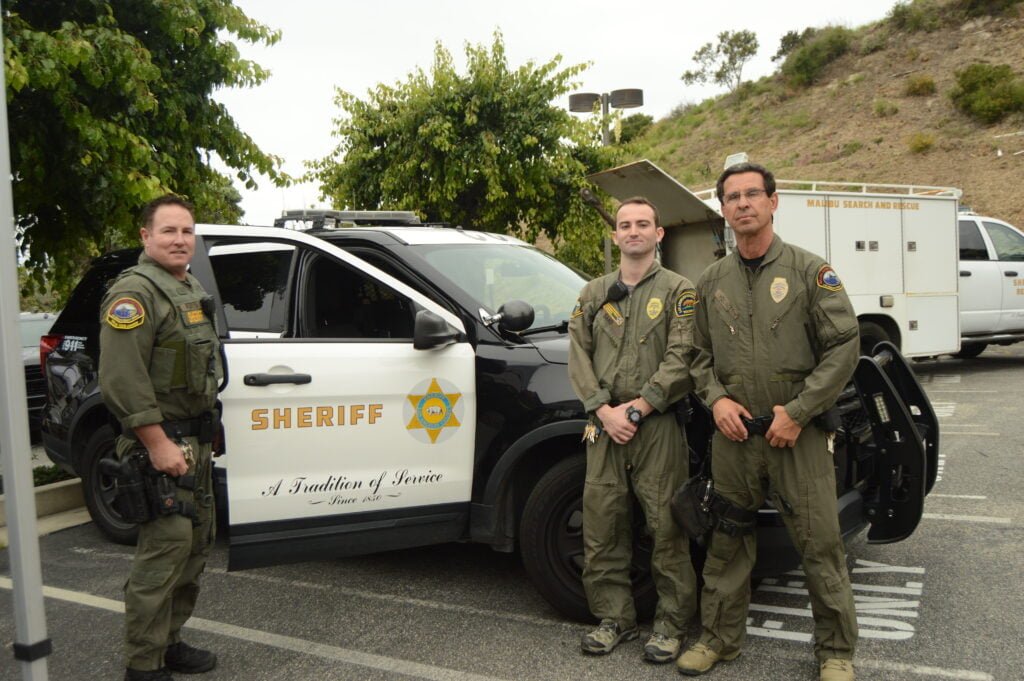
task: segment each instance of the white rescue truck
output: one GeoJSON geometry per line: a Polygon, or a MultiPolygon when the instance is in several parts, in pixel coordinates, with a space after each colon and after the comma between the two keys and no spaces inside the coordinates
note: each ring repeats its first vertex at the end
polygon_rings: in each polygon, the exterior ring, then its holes
{"type": "MultiPolygon", "coordinates": [[[[1004,222],[958,213],[960,189],[928,186],[776,180],[780,204],[775,216],[775,229],[783,239],[826,258],[840,274],[858,316],[864,355],[880,341],[891,341],[908,357],[925,357],[953,353],[975,357],[990,343],[1006,344],[1024,340],[1024,261],[1024,235],[1004,222]]],[[[724,222],[714,188],[694,193],[646,159],[589,176],[592,181],[618,200],[641,194],[657,204],[666,230],[662,258],[665,265],[695,280],[707,262],[736,248],[731,228],[724,222]]]]}

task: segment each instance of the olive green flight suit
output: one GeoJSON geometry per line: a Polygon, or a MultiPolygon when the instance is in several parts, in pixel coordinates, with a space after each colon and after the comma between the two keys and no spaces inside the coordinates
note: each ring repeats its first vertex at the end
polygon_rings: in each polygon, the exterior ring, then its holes
{"type": "MultiPolygon", "coordinates": [[[[156,423],[192,419],[215,407],[218,382],[223,376],[217,335],[212,320],[202,311],[200,301],[207,295],[194,276],[180,282],[143,253],[137,266],[125,271],[111,286],[100,309],[100,387],[106,405],[124,429],[116,445],[120,457],[139,446],[132,428],[156,423]]],[[[194,503],[199,521],[194,528],[191,519],[179,514],[162,516],[141,525],[135,558],[125,589],[126,628],[125,639],[126,667],[144,671],[162,668],[165,647],[180,640],[180,629],[193,611],[199,592],[199,578],[213,545],[215,526],[211,468],[211,444],[200,444],[195,436],[186,438],[195,453],[195,492],[177,489],[178,500],[194,503]]]]}
{"type": "Polygon", "coordinates": [[[693,287],[689,281],[655,262],[627,299],[602,307],[609,288],[618,278],[618,271],[589,282],[584,288],[569,324],[570,341],[569,376],[575,391],[591,414],[603,404],[615,405],[642,396],[656,409],[641,423],[635,436],[627,445],[616,445],[605,432],[587,447],[587,467],[583,503],[584,566],[583,581],[591,611],[597,618],[615,620],[624,630],[637,625],[630,578],[632,551],[632,491],[643,510],[653,543],[651,567],[659,599],[653,629],[667,636],[681,636],[696,609],[696,580],[689,556],[688,540],[672,520],[668,505],[672,493],[688,476],[688,453],[684,436],[670,407],[692,389],[687,363],[692,347],[693,287]]]}
{"type": "MultiPolygon", "coordinates": [[[[776,235],[760,266],[753,272],[733,253],[706,269],[698,282],[694,337],[697,352],[691,372],[699,395],[710,405],[725,396],[735,400],[755,416],[771,415],[774,405],[781,405],[802,430],[793,448],[772,448],[763,436],[755,435],[737,444],[716,431],[713,441],[712,473],[716,490],[735,504],[754,511],[767,497],[779,511],[802,558],[815,622],[815,651],[820,663],[829,658],[852,658],[857,637],[857,624],[837,514],[834,467],[826,436],[810,419],[831,407],[853,373],[859,352],[857,318],[837,275],[820,257],[785,243],[776,235]]],[[[744,641],[750,594],[749,578],[756,556],[756,534],[731,537],[717,530],[713,535],[703,574],[705,581],[702,597],[703,643],[725,656],[739,649],[744,641]]]]}

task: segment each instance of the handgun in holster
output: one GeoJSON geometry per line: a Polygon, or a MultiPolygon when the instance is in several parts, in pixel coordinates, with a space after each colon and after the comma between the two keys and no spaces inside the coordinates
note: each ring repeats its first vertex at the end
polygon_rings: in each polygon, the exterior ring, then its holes
{"type": "Polygon", "coordinates": [[[145,449],[135,449],[120,461],[110,458],[100,459],[100,472],[113,478],[115,483],[114,509],[128,522],[143,523],[165,515],[179,514],[189,518],[195,527],[198,521],[195,505],[191,502],[178,500],[176,490],[180,488],[189,491],[195,491],[195,475],[187,474],[174,478],[158,471],[154,468],[145,449]]]}

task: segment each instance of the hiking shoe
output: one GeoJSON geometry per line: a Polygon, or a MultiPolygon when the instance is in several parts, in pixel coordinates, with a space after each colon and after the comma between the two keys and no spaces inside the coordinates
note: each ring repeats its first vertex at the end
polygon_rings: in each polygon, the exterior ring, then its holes
{"type": "Polygon", "coordinates": [[[163,668],[156,670],[151,670],[145,671],[126,668],[126,672],[124,677],[124,681],[173,681],[173,678],[167,668],[163,668]]]}
{"type": "Polygon", "coordinates": [[[679,638],[675,637],[669,637],[663,634],[654,632],[647,641],[644,647],[644,659],[653,663],[665,663],[676,659],[680,653],[681,645],[679,638]]]}
{"type": "Polygon", "coordinates": [[[206,672],[212,670],[216,665],[216,655],[212,652],[192,647],[182,641],[167,647],[164,658],[166,667],[171,671],[189,674],[206,672]]]}
{"type": "Polygon", "coordinates": [[[854,671],[853,664],[851,660],[835,658],[830,658],[820,665],[820,681],[854,681],[854,671]]]}
{"type": "Polygon", "coordinates": [[[718,653],[703,643],[696,643],[683,654],[677,661],[677,669],[682,675],[695,676],[703,674],[711,670],[719,660],[729,661],[739,656],[739,650],[723,655],[718,653]]]}
{"type": "Polygon", "coordinates": [[[582,637],[581,648],[584,653],[602,655],[610,653],[619,643],[632,640],[638,638],[638,630],[635,626],[629,629],[622,630],[616,622],[609,620],[602,620],[598,628],[582,637]]]}

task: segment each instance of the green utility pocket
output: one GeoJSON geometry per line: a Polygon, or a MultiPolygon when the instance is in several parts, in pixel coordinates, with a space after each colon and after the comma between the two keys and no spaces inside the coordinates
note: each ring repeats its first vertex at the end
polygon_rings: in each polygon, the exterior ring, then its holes
{"type": "Polygon", "coordinates": [[[208,390],[208,381],[216,382],[216,367],[215,344],[212,340],[206,339],[188,341],[186,355],[186,368],[187,386],[189,394],[206,394],[208,390]]]}
{"type": "Polygon", "coordinates": [[[157,346],[153,348],[149,366],[149,374],[155,393],[168,393],[173,388],[182,386],[175,384],[175,364],[178,352],[171,348],[157,346]]]}

